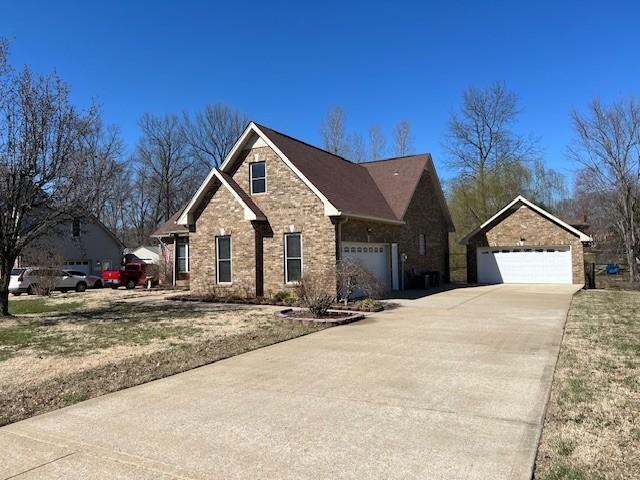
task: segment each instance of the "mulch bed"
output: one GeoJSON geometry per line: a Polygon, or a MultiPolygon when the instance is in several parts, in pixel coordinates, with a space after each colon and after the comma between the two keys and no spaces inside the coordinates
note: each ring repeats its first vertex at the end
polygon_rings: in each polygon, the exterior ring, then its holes
{"type": "Polygon", "coordinates": [[[146,355],[131,358],[48,380],[39,384],[0,392],[0,426],[15,422],[85,400],[169,376],[253,350],[325,329],[332,325],[319,323],[307,324],[294,323],[290,324],[275,325],[263,331],[232,335],[204,342],[183,345],[146,355]]]}
{"type": "MultiPolygon", "coordinates": [[[[185,295],[176,295],[166,298],[166,300],[174,301],[195,302],[218,303],[244,304],[251,305],[267,305],[274,306],[303,307],[296,302],[284,302],[266,298],[222,298],[200,295],[187,294],[185,295]]],[[[343,303],[338,303],[331,306],[331,310],[340,310],[364,312],[378,312],[384,310],[384,306],[381,304],[371,307],[365,306],[361,306],[351,303],[345,306],[343,303]]]]}

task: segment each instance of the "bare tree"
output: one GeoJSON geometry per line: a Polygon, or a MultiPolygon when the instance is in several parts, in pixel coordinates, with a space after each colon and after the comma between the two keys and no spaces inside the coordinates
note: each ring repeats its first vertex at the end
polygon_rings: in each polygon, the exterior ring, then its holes
{"type": "Polygon", "coordinates": [[[220,166],[245,128],[249,121],[245,115],[234,109],[222,103],[206,105],[202,111],[196,113],[192,121],[188,115],[184,114],[184,134],[185,140],[191,148],[194,159],[207,174],[212,168],[220,166]]]}
{"type": "Polygon", "coordinates": [[[450,115],[448,130],[443,143],[449,155],[448,162],[449,166],[458,172],[459,178],[467,187],[472,186],[474,191],[473,199],[468,203],[476,220],[485,220],[499,205],[504,199],[492,195],[491,189],[501,178],[501,172],[527,172],[519,166],[534,159],[537,154],[535,140],[526,139],[513,131],[519,112],[516,95],[506,89],[503,84],[497,82],[485,89],[469,88],[464,92],[462,105],[459,111],[450,115]]]}
{"type": "Polygon", "coordinates": [[[583,114],[576,111],[572,113],[573,125],[577,137],[569,148],[569,156],[583,166],[591,181],[594,191],[608,194],[611,201],[607,206],[607,210],[621,238],[629,267],[630,280],[635,282],[639,277],[638,266],[640,246],[640,229],[638,223],[640,212],[640,104],[632,97],[608,106],[604,105],[597,99],[592,102],[587,113],[583,114]]]}
{"type": "Polygon", "coordinates": [[[139,165],[138,172],[143,171],[148,183],[147,190],[152,197],[152,215],[155,224],[165,221],[183,205],[194,190],[199,178],[195,174],[193,166],[194,162],[189,152],[182,125],[176,115],[165,115],[160,117],[144,114],[139,122],[142,134],[134,154],[134,161],[139,165]]]}
{"type": "Polygon", "coordinates": [[[374,125],[370,127],[368,132],[369,138],[369,142],[370,160],[378,160],[384,157],[384,153],[386,148],[386,140],[379,126],[374,125]]]}
{"type": "Polygon", "coordinates": [[[95,111],[81,114],[69,102],[67,85],[56,75],[36,76],[26,67],[18,74],[4,66],[0,81],[0,316],[8,315],[8,289],[11,271],[17,258],[26,247],[64,222],[84,212],[85,199],[93,194],[85,188],[82,182],[87,159],[94,154],[82,140],[96,122],[95,111]]]}
{"type": "Polygon", "coordinates": [[[120,163],[124,147],[119,131],[115,126],[105,126],[100,118],[96,116],[96,121],[91,124],[82,139],[82,146],[85,151],[93,153],[86,160],[86,168],[82,173],[82,183],[90,191],[95,193],[88,200],[87,210],[94,215],[101,221],[105,222],[105,210],[113,198],[114,194],[117,190],[117,185],[127,180],[122,176],[124,166],[120,163]]]}
{"type": "Polygon", "coordinates": [[[357,133],[353,133],[348,136],[347,147],[348,151],[347,158],[352,161],[358,163],[362,162],[366,160],[366,149],[363,137],[357,133]]]}
{"type": "Polygon", "coordinates": [[[411,123],[407,120],[402,120],[395,126],[393,131],[394,139],[394,154],[397,156],[405,156],[411,154],[413,151],[413,139],[411,135],[411,123]]]}
{"type": "Polygon", "coordinates": [[[127,233],[130,227],[127,211],[132,197],[136,192],[132,183],[132,168],[127,164],[123,162],[116,164],[112,171],[113,176],[109,183],[111,188],[107,195],[107,199],[102,208],[101,213],[99,218],[123,243],[127,244],[127,233]]]}
{"type": "Polygon", "coordinates": [[[347,155],[348,151],[345,126],[345,115],[343,110],[340,106],[335,106],[328,111],[326,117],[321,124],[321,134],[325,149],[330,152],[343,157],[347,155]]]}
{"type": "Polygon", "coordinates": [[[128,239],[132,244],[137,245],[145,244],[153,230],[158,224],[155,217],[154,208],[154,192],[146,169],[141,165],[139,165],[134,175],[135,179],[132,185],[131,191],[126,203],[126,217],[129,228],[128,235],[128,239]]]}

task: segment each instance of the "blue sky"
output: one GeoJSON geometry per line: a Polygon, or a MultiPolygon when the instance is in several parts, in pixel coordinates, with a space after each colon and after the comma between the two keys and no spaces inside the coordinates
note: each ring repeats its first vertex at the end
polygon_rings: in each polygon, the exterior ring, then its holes
{"type": "Polygon", "coordinates": [[[96,2],[78,1],[38,2],[22,0],[4,4],[0,24],[0,35],[14,38],[10,59],[14,65],[29,64],[38,72],[55,70],[70,83],[74,101],[85,106],[95,97],[102,105],[107,122],[118,124],[129,149],[133,149],[138,134],[137,121],[141,114],[192,111],[209,102],[226,102],[247,113],[252,119],[309,142],[320,145],[319,124],[327,109],[340,104],[347,113],[347,128],[365,134],[369,124],[380,124],[389,134],[394,123],[405,118],[412,122],[416,151],[431,151],[443,177],[447,177],[441,141],[450,111],[459,104],[462,91],[469,85],[485,86],[498,79],[518,94],[523,109],[520,132],[540,137],[546,162],[571,177],[574,165],[566,159],[565,149],[572,136],[569,112],[574,106],[583,110],[594,95],[608,101],[630,94],[640,95],[639,2],[546,1],[350,2],[302,2],[112,1],[96,2]]]}

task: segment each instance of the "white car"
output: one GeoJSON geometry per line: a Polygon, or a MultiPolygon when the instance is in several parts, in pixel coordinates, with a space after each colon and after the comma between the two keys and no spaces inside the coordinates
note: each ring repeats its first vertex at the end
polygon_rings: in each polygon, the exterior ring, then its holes
{"type": "Polygon", "coordinates": [[[78,292],[84,292],[88,286],[85,279],[73,276],[61,270],[47,268],[29,267],[24,268],[16,268],[12,270],[9,285],[9,292],[16,296],[23,293],[36,294],[39,287],[46,289],[57,290],[65,292],[73,289],[78,292]]]}
{"type": "Polygon", "coordinates": [[[99,276],[87,274],[83,272],[74,270],[63,270],[68,274],[74,277],[78,277],[84,279],[86,283],[88,288],[103,288],[103,283],[102,278],[99,276]]]}

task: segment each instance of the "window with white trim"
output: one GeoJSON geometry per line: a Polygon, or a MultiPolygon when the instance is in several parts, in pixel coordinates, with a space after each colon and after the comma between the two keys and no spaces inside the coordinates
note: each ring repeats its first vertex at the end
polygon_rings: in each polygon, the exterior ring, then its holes
{"type": "Polygon", "coordinates": [[[232,257],[231,236],[218,236],[216,239],[216,282],[224,284],[225,283],[232,283],[232,257]]]}
{"type": "Polygon", "coordinates": [[[250,173],[251,193],[254,194],[265,193],[267,190],[266,166],[266,162],[262,161],[263,162],[255,162],[250,164],[250,173]]]}
{"type": "Polygon", "coordinates": [[[177,241],[176,247],[177,271],[180,273],[185,273],[189,272],[189,267],[188,244],[186,238],[178,238],[177,241]]]}
{"type": "Polygon", "coordinates": [[[425,234],[419,234],[419,254],[422,255],[426,255],[426,239],[425,234]]]}
{"type": "Polygon", "coordinates": [[[285,234],[284,239],[285,261],[285,277],[286,283],[291,283],[298,282],[302,277],[303,265],[302,242],[302,238],[300,233],[291,233],[289,234],[285,234]]]}

